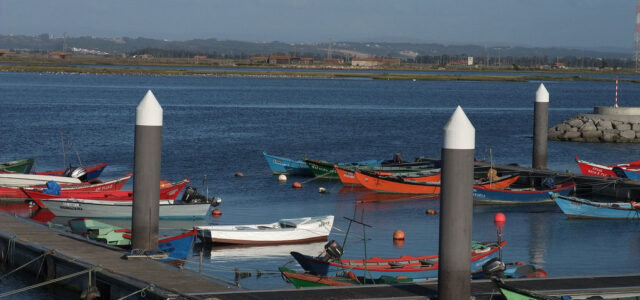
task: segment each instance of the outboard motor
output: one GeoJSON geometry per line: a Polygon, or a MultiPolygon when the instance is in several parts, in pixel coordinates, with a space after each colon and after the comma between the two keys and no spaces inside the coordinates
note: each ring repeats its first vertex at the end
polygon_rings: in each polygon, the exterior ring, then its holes
{"type": "Polygon", "coordinates": [[[64,171],[63,175],[67,177],[76,178],[82,181],[86,181],[87,170],[81,167],[70,167],[64,171]]]}
{"type": "Polygon", "coordinates": [[[334,240],[330,240],[324,247],[326,255],[324,257],[325,260],[336,260],[340,259],[343,254],[343,249],[339,244],[339,243],[334,240]]]}
{"type": "Polygon", "coordinates": [[[187,203],[208,203],[214,206],[214,207],[219,205],[222,201],[220,197],[216,197],[210,198],[205,196],[198,193],[196,188],[195,187],[187,186],[185,190],[181,199],[182,202],[187,203]]]}
{"type": "Polygon", "coordinates": [[[504,272],[506,268],[505,264],[497,258],[494,258],[490,260],[483,264],[482,269],[483,273],[486,274],[487,277],[491,277],[495,276],[499,278],[505,277],[504,276],[504,272]]]}

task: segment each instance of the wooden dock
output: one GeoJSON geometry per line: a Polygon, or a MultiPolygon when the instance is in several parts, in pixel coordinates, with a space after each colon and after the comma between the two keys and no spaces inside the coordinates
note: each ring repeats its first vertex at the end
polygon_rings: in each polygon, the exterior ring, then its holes
{"type": "MultiPolygon", "coordinates": [[[[157,299],[164,299],[186,294],[222,292],[235,290],[230,286],[222,282],[214,282],[195,272],[170,266],[150,259],[124,259],[122,250],[92,241],[24,219],[0,213],[0,263],[5,261],[12,262],[13,267],[21,266],[29,261],[53,250],[53,254],[47,255],[32,264],[29,269],[35,273],[40,273],[48,280],[99,266],[95,273],[94,282],[102,296],[107,299],[121,297],[145,288],[153,287],[145,292],[148,297],[152,295],[157,299]]],[[[87,289],[89,277],[85,275],[63,282],[79,292],[87,289]]]]}

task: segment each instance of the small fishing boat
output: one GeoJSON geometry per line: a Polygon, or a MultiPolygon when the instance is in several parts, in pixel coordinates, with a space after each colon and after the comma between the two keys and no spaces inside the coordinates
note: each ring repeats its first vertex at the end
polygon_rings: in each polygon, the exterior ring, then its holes
{"type": "Polygon", "coordinates": [[[197,226],[198,232],[198,237],[207,243],[220,244],[263,245],[292,244],[322,241],[326,241],[328,236],[331,231],[334,219],[334,216],[307,217],[290,219],[282,219],[277,222],[268,224],[246,225],[221,225],[197,226]]]}
{"type": "Polygon", "coordinates": [[[576,157],[575,159],[580,169],[583,174],[588,175],[604,177],[615,177],[640,179],[640,160],[622,164],[610,165],[603,165],[587,161],[581,160],[576,157]],[[627,175],[627,171],[632,174],[627,175]]]}
{"type": "Polygon", "coordinates": [[[538,188],[513,188],[515,187],[498,188],[487,186],[474,186],[473,193],[474,203],[481,204],[528,204],[554,202],[549,196],[549,193],[556,193],[563,196],[566,196],[574,190],[576,185],[574,181],[567,181],[563,183],[554,185],[552,188],[546,188],[542,187],[538,188]]]}
{"type": "Polygon", "coordinates": [[[529,290],[515,287],[507,284],[500,278],[492,277],[491,279],[493,283],[497,286],[503,296],[508,300],[561,300],[572,299],[569,297],[558,297],[540,294],[529,290]]]}
{"type": "MultiPolygon", "coordinates": [[[[372,257],[365,260],[361,259],[342,259],[342,249],[338,243],[334,241],[330,241],[325,247],[326,254],[314,257],[296,252],[291,252],[291,254],[301,266],[306,271],[314,275],[326,276],[327,274],[342,270],[347,270],[355,273],[356,276],[366,276],[370,278],[375,278],[383,275],[392,276],[404,276],[416,278],[430,278],[437,277],[439,255],[419,256],[404,256],[397,258],[390,258],[372,257]]],[[[487,258],[505,246],[506,241],[502,241],[499,245],[497,242],[472,242],[471,260],[474,270],[482,266],[474,266],[475,262],[480,263],[480,259],[487,258]]]]}
{"type": "MultiPolygon", "coordinates": [[[[356,177],[361,183],[365,187],[371,190],[382,193],[420,194],[440,194],[440,181],[433,181],[433,182],[418,180],[413,180],[409,178],[402,177],[381,175],[376,173],[359,170],[356,173],[356,177]]],[[[490,186],[494,188],[503,188],[507,187],[519,179],[519,175],[506,175],[491,181],[485,180],[476,180],[474,187],[475,186],[490,186]]]]}
{"type": "Polygon", "coordinates": [[[63,184],[77,184],[81,182],[81,180],[77,178],[60,176],[44,175],[29,174],[9,173],[0,173],[0,187],[25,187],[37,185],[45,185],[49,181],[54,181],[60,185],[63,184]]]}
{"type": "Polygon", "coordinates": [[[64,170],[60,170],[41,172],[37,172],[34,174],[41,175],[65,176],[67,176],[72,172],[77,169],[82,169],[87,173],[79,177],[83,181],[89,181],[98,178],[101,174],[108,164],[108,162],[100,163],[86,166],[82,167],[75,167],[71,166],[64,170]]]}
{"type": "Polygon", "coordinates": [[[604,219],[640,219],[640,203],[632,201],[628,202],[598,202],[576,197],[563,196],[554,193],[550,196],[558,205],[565,215],[569,218],[581,218],[604,219]]]}
{"type": "MultiPolygon", "coordinates": [[[[104,182],[98,179],[86,182],[82,182],[75,184],[65,184],[59,185],[62,192],[63,191],[92,191],[96,192],[115,191],[120,190],[128,180],[132,177],[132,172],[123,177],[113,179],[104,181],[104,182]]],[[[6,187],[0,187],[0,197],[11,198],[28,198],[28,196],[22,189],[24,188],[6,187]]],[[[40,185],[36,186],[24,187],[26,189],[36,191],[41,191],[46,188],[50,188],[46,185],[40,185]]]]}
{"type": "MultiPolygon", "coordinates": [[[[131,249],[131,230],[122,228],[87,218],[77,218],[68,221],[68,225],[74,233],[82,235],[93,240],[99,241],[111,245],[127,249],[131,249]]],[[[185,262],[191,252],[192,247],[196,234],[196,230],[194,229],[175,236],[162,235],[158,237],[158,250],[162,251],[167,253],[169,257],[160,260],[173,265],[182,266],[185,262]]]]}
{"type": "MultiPolygon", "coordinates": [[[[23,188],[24,193],[31,199],[36,199],[40,200],[47,199],[83,199],[92,200],[115,201],[133,201],[133,191],[82,191],[61,189],[59,194],[54,194],[23,188]]],[[[183,188],[190,182],[189,178],[178,182],[168,183],[161,183],[159,198],[159,200],[175,200],[183,188]]]]}
{"type": "Polygon", "coordinates": [[[340,179],[334,165],[345,166],[379,166],[382,164],[382,160],[368,160],[349,163],[335,163],[323,160],[316,160],[307,158],[303,158],[303,161],[308,165],[310,169],[313,173],[315,177],[325,179],[339,180],[340,179]]]}
{"type": "Polygon", "coordinates": [[[273,174],[282,174],[304,176],[314,176],[309,167],[305,162],[301,160],[297,160],[271,155],[263,151],[263,155],[269,166],[273,174]]]}
{"type": "Polygon", "coordinates": [[[3,162],[0,162],[0,172],[13,173],[19,173],[26,174],[31,173],[35,160],[34,158],[29,158],[27,159],[3,162]]]}
{"type": "Polygon", "coordinates": [[[440,181],[440,168],[433,168],[433,163],[425,163],[421,165],[410,164],[411,166],[402,167],[400,166],[391,166],[371,167],[367,166],[359,167],[345,166],[333,165],[336,171],[342,184],[346,186],[363,186],[356,177],[355,172],[358,170],[365,170],[369,172],[372,172],[383,175],[396,176],[412,178],[419,177],[430,177],[420,181],[440,181]]]}
{"type": "MultiPolygon", "coordinates": [[[[340,271],[334,276],[329,276],[313,275],[309,273],[300,273],[285,267],[279,267],[279,270],[287,282],[292,283],[296,288],[304,287],[327,286],[354,286],[359,285],[382,284],[416,283],[431,282],[437,281],[437,278],[412,278],[404,276],[395,276],[383,275],[377,278],[373,278],[361,276],[356,276],[350,271],[340,271]]],[[[503,273],[503,278],[532,278],[547,277],[546,271],[536,268],[535,266],[519,262],[515,263],[502,264],[506,267],[503,273]]],[[[471,279],[482,279],[486,278],[482,270],[471,272],[471,279]]]]}
{"type": "MultiPolygon", "coordinates": [[[[107,218],[120,219],[130,219],[132,215],[132,201],[114,201],[96,200],[78,199],[60,198],[58,199],[51,199],[33,200],[42,208],[49,208],[56,216],[65,217],[107,218]]],[[[177,201],[172,204],[167,201],[160,201],[159,206],[159,219],[204,219],[213,205],[209,203],[186,203],[177,201]]]]}

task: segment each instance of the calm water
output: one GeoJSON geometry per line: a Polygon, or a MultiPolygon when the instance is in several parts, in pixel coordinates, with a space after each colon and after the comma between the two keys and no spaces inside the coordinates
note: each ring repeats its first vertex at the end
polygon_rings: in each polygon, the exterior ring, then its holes
{"type": "MultiPolygon", "coordinates": [[[[304,156],[335,161],[352,161],[366,159],[388,159],[397,151],[407,160],[418,156],[439,157],[442,143],[442,128],[457,105],[461,105],[476,129],[476,157],[488,160],[490,149],[495,162],[531,165],[532,110],[535,92],[540,82],[517,83],[503,82],[427,82],[329,79],[121,76],[115,75],[31,74],[0,73],[0,161],[35,157],[38,171],[64,168],[60,134],[73,141],[73,147],[66,150],[66,162],[77,162],[78,155],[83,163],[110,162],[102,177],[107,178],[120,176],[133,170],[133,152],[135,108],[148,89],[152,90],[164,110],[162,178],[174,181],[189,177],[197,188],[201,188],[203,175],[207,175],[210,191],[223,198],[221,217],[200,222],[160,222],[162,230],[168,232],[202,223],[235,224],[266,223],[285,218],[332,214],[336,216],[335,229],[330,237],[342,243],[349,222],[342,217],[356,217],[373,226],[365,232],[368,257],[437,254],[439,215],[425,215],[425,209],[439,209],[438,200],[403,200],[386,203],[357,204],[357,198],[372,197],[367,191],[343,188],[339,182],[319,181],[304,182],[309,178],[291,178],[284,185],[271,175],[261,152],[296,158],[304,156]],[[401,228],[407,236],[404,245],[393,245],[392,233],[401,228]],[[291,186],[293,180],[303,182],[303,188],[295,191],[291,186]],[[318,187],[328,188],[329,194],[318,194],[318,187]],[[245,178],[233,177],[236,172],[244,172],[245,178]]],[[[503,254],[505,261],[527,261],[545,269],[552,276],[635,273],[640,266],[640,224],[635,221],[568,220],[554,204],[541,206],[475,207],[473,240],[495,240],[493,216],[497,211],[505,213],[507,220],[504,237],[508,242],[503,254]]],[[[290,250],[314,254],[322,249],[323,243],[289,247],[205,249],[203,271],[232,282],[236,268],[253,274],[239,282],[242,287],[257,289],[293,287],[280,278],[277,267],[291,261],[290,250]]],[[[612,105],[615,86],[611,83],[581,82],[544,82],[551,95],[550,126],[579,113],[589,113],[595,105],[612,105]]],[[[640,145],[585,144],[550,142],[548,164],[552,169],[579,172],[573,157],[605,163],[625,162],[640,159],[640,145]]],[[[345,245],[345,257],[362,257],[364,253],[363,230],[354,226],[345,245]]],[[[624,83],[620,87],[619,103],[624,106],[640,106],[640,85],[624,83]]],[[[18,280],[0,284],[0,291],[13,289],[29,284],[18,280]]],[[[195,251],[187,267],[197,270],[199,259],[195,251]]]]}

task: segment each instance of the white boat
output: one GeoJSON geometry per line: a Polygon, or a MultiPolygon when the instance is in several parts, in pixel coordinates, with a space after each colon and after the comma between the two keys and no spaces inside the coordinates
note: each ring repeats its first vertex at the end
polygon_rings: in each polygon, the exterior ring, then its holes
{"type": "Polygon", "coordinates": [[[326,241],[329,234],[332,228],[334,216],[330,215],[329,216],[309,217],[290,219],[282,219],[277,222],[268,224],[244,225],[220,225],[198,226],[198,237],[207,243],[222,244],[251,245],[267,245],[288,244],[303,243],[321,241],[326,241]]]}
{"type": "Polygon", "coordinates": [[[36,185],[43,185],[50,181],[54,181],[60,184],[76,184],[81,182],[79,179],[70,177],[61,176],[43,175],[29,174],[7,173],[0,173],[0,186],[5,187],[24,187],[36,185]]]}
{"type": "Polygon", "coordinates": [[[307,253],[311,255],[319,255],[323,254],[326,241],[321,242],[305,243],[297,244],[275,245],[254,246],[250,245],[222,245],[211,247],[210,256],[210,260],[231,261],[240,261],[252,259],[274,259],[291,258],[291,252],[294,251],[301,253],[307,253]]]}
{"type": "MultiPolygon", "coordinates": [[[[114,201],[96,200],[60,198],[56,199],[44,199],[40,200],[45,208],[50,209],[53,214],[59,217],[75,217],[98,218],[131,219],[132,215],[132,201],[114,201]]],[[[160,201],[159,210],[159,219],[204,219],[212,206],[208,203],[202,203],[192,204],[179,202],[171,203],[174,201],[160,201]]]]}

